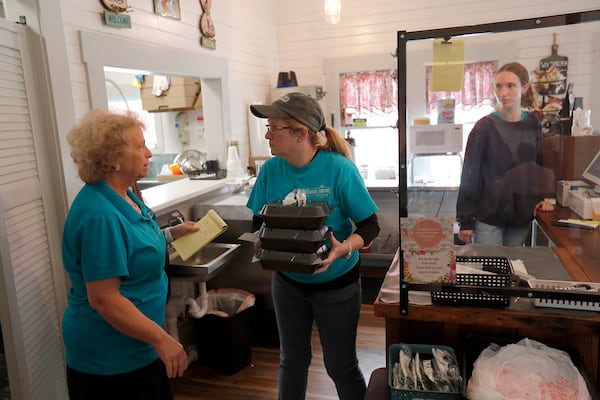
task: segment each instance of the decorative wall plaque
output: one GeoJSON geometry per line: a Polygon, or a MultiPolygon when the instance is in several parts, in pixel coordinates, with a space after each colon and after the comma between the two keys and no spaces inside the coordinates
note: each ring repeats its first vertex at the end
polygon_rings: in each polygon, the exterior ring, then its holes
{"type": "Polygon", "coordinates": [[[214,24],[210,14],[210,10],[212,2],[212,0],[200,0],[200,4],[203,11],[203,13],[200,18],[199,25],[200,31],[202,35],[201,40],[201,45],[206,48],[215,49],[216,47],[216,41],[215,37],[216,33],[214,24]]]}
{"type": "Polygon", "coordinates": [[[154,12],[160,16],[172,18],[180,20],[181,18],[180,8],[180,4],[179,0],[154,0],[154,12]]]}
{"type": "Polygon", "coordinates": [[[100,0],[101,4],[108,10],[115,13],[119,13],[127,11],[128,6],[127,1],[128,0],[100,0]]]}

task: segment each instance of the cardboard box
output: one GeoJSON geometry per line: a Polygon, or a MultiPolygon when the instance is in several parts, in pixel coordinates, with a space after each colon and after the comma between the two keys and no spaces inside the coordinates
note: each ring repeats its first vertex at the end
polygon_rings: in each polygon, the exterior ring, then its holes
{"type": "Polygon", "coordinates": [[[202,105],[200,93],[200,80],[195,78],[179,77],[171,77],[171,86],[160,96],[155,96],[152,92],[154,81],[154,75],[146,75],[141,91],[142,106],[144,110],[151,112],[177,110],[198,108],[202,105]]]}

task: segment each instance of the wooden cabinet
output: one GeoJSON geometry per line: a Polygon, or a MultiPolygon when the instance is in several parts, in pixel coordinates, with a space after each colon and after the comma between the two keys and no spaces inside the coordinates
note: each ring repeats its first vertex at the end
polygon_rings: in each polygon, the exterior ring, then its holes
{"type": "Polygon", "coordinates": [[[200,80],[196,78],[180,77],[169,77],[170,83],[169,87],[159,96],[154,95],[153,91],[155,75],[146,75],[141,90],[141,96],[143,109],[150,112],[171,111],[177,111],[198,108],[202,107],[200,80]]]}
{"type": "Polygon", "coordinates": [[[582,179],[582,173],[592,159],[600,149],[600,135],[596,136],[578,136],[556,135],[543,138],[543,148],[544,166],[554,171],[556,180],[577,180],[582,179]]]}

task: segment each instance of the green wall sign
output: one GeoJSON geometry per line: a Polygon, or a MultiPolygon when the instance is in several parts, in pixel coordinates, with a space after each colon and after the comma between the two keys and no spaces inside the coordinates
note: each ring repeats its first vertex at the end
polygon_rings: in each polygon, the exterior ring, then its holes
{"type": "Polygon", "coordinates": [[[131,21],[131,16],[127,15],[120,14],[108,11],[104,12],[105,17],[105,21],[106,25],[115,27],[126,28],[132,28],[131,21]]]}

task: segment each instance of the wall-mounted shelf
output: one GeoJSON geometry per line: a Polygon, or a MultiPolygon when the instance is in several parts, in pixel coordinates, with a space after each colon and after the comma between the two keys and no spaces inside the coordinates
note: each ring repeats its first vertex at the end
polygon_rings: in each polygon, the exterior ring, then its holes
{"type": "Polygon", "coordinates": [[[143,109],[150,112],[177,111],[188,110],[202,107],[202,102],[200,80],[196,78],[178,77],[173,76],[168,78],[170,82],[169,87],[160,96],[156,96],[153,92],[155,75],[146,75],[141,90],[140,88],[143,109]]]}

